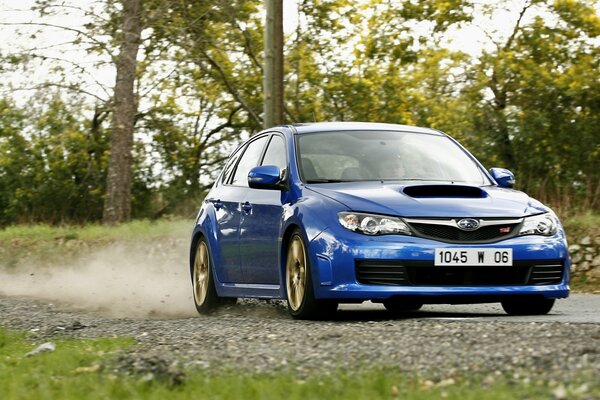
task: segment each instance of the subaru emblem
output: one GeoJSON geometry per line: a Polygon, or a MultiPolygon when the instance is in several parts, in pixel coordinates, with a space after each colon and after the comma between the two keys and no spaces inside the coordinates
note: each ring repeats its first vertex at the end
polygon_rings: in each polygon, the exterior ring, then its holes
{"type": "Polygon", "coordinates": [[[466,218],[459,220],[457,223],[458,228],[459,228],[464,231],[473,231],[479,228],[481,223],[477,220],[472,218],[466,218]]]}

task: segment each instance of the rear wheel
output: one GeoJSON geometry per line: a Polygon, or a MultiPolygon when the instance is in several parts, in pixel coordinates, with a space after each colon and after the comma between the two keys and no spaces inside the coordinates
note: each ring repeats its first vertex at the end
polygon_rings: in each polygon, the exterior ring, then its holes
{"type": "Polygon", "coordinates": [[[337,308],[337,302],[328,300],[319,300],[315,299],[310,266],[303,239],[299,231],[295,231],[290,240],[287,252],[285,277],[288,309],[290,313],[294,318],[301,319],[319,319],[328,317],[334,314],[337,308]]]}
{"type": "Polygon", "coordinates": [[[532,298],[519,298],[502,301],[501,304],[505,312],[510,315],[544,315],[550,312],[555,302],[555,299],[550,299],[534,297],[532,298]]]}
{"type": "Polygon", "coordinates": [[[193,295],[194,301],[197,311],[201,314],[207,314],[213,311],[220,305],[231,304],[235,304],[237,298],[219,298],[216,291],[212,268],[212,263],[208,247],[203,237],[198,243],[196,250],[193,267],[192,274],[193,295]]]}

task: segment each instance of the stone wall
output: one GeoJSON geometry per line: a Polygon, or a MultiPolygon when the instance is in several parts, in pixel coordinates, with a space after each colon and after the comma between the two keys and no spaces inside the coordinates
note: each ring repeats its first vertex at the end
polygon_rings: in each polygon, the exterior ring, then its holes
{"type": "Polygon", "coordinates": [[[588,235],[580,237],[568,237],[569,244],[569,251],[572,258],[572,264],[571,271],[574,276],[580,276],[584,275],[590,280],[600,280],[600,236],[593,237],[588,235]]]}

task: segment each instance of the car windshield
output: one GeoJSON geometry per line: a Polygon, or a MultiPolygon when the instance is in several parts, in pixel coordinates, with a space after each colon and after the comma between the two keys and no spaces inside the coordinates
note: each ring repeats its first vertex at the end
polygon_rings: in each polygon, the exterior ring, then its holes
{"type": "Polygon", "coordinates": [[[393,131],[337,131],[303,134],[298,136],[298,154],[302,180],[308,183],[318,183],[379,180],[383,181],[396,180],[413,180],[459,182],[479,185],[490,183],[472,158],[449,138],[443,135],[393,131]]]}

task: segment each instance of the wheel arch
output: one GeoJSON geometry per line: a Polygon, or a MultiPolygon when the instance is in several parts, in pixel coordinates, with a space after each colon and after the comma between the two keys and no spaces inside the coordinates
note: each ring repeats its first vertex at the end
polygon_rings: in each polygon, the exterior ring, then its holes
{"type": "Polygon", "coordinates": [[[282,294],[285,295],[285,267],[287,256],[287,249],[289,245],[290,240],[294,231],[302,229],[296,222],[291,222],[285,229],[282,238],[280,250],[279,265],[281,280],[282,294]]]}
{"type": "Polygon", "coordinates": [[[189,268],[190,276],[193,276],[193,271],[195,258],[199,241],[205,236],[202,231],[197,230],[193,234],[191,242],[190,253],[189,264],[189,268]]]}

